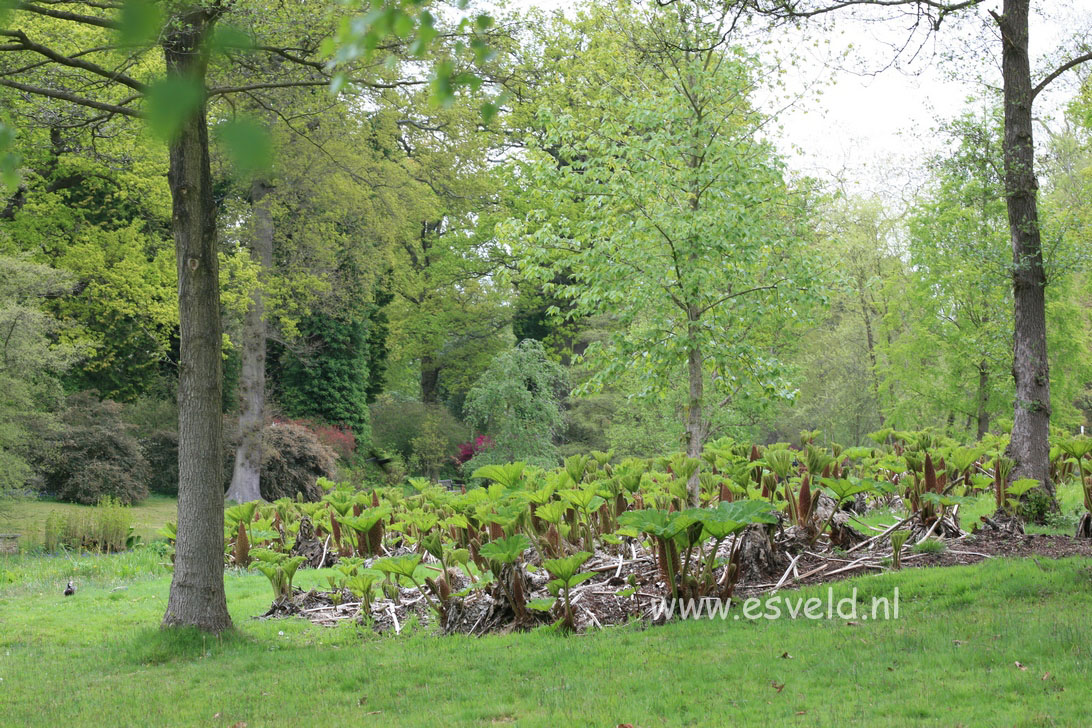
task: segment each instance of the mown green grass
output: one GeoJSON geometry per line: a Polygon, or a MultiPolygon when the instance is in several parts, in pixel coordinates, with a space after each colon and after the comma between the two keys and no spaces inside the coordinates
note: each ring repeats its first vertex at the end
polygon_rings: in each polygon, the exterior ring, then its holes
{"type": "MultiPolygon", "coordinates": [[[[543,632],[483,637],[377,636],[348,624],[329,630],[298,620],[252,620],[268,606],[271,592],[264,577],[230,571],[226,578],[229,606],[238,629],[220,640],[185,631],[165,633],[156,628],[166,602],[169,578],[149,548],[132,554],[71,560],[55,557],[0,558],[0,573],[12,577],[0,589],[0,725],[232,726],[393,725],[611,726],[628,722],[636,725],[965,726],[1087,726],[1087,687],[1092,669],[1092,577],[1089,560],[989,561],[979,566],[889,573],[834,585],[836,600],[856,592],[861,607],[900,588],[900,620],[884,622],[726,620],[679,623],[644,630],[631,626],[573,638],[543,632]],[[60,591],[72,572],[81,578],[76,596],[65,599],[60,591]]],[[[302,572],[296,578],[303,588],[322,582],[322,572],[302,572]]],[[[826,596],[825,586],[802,594],[826,596]]]]}
{"type": "MultiPolygon", "coordinates": [[[[20,498],[5,503],[0,514],[0,533],[19,533],[21,546],[30,546],[42,543],[46,518],[51,511],[62,515],[69,513],[89,513],[94,507],[51,500],[20,498]]],[[[142,502],[131,507],[132,523],[136,534],[146,541],[157,538],[157,532],[167,521],[177,521],[177,499],[165,496],[152,495],[142,502]]]]}

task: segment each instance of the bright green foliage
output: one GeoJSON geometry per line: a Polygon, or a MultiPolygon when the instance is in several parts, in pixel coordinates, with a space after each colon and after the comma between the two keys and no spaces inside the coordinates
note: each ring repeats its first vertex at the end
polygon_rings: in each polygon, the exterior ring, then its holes
{"type": "Polygon", "coordinates": [[[739,500],[730,502],[720,502],[716,508],[704,509],[692,509],[689,513],[701,522],[708,537],[721,541],[731,535],[739,532],[751,524],[760,523],[776,523],[776,517],[773,513],[768,502],[764,500],[739,500]]]}
{"type": "Polygon", "coordinates": [[[581,551],[566,557],[555,559],[548,559],[543,562],[543,567],[555,578],[548,584],[553,594],[562,594],[564,605],[564,616],[561,625],[570,631],[575,631],[575,621],[573,613],[570,592],[573,587],[595,576],[593,572],[579,572],[580,566],[591,557],[591,552],[581,551]]]}
{"type": "Polygon", "coordinates": [[[487,465],[473,471],[471,477],[491,480],[507,488],[517,488],[522,483],[523,473],[526,468],[526,464],[522,462],[511,462],[503,464],[487,465]]]}
{"type": "Polygon", "coordinates": [[[421,554],[408,554],[398,557],[388,557],[379,559],[373,564],[373,568],[378,570],[388,575],[393,575],[403,577],[410,580],[414,580],[414,573],[421,559],[421,554]]]}
{"type": "Polygon", "coordinates": [[[28,260],[71,273],[68,291],[55,291],[45,307],[59,318],[70,321],[64,339],[82,347],[85,358],[67,373],[66,379],[72,387],[97,389],[102,396],[125,401],[147,391],[162,376],[177,324],[176,279],[173,242],[170,236],[170,205],[165,178],[165,155],[157,146],[128,134],[128,139],[103,141],[96,156],[85,151],[92,140],[80,129],[25,129],[18,138],[26,160],[21,188],[0,220],[0,255],[26,255],[28,260]]]}
{"type": "MultiPolygon", "coordinates": [[[[611,327],[586,350],[591,376],[577,391],[586,393],[636,376],[638,393],[679,393],[691,382],[686,408],[702,408],[702,379],[723,399],[791,397],[793,391],[769,345],[805,315],[817,266],[804,243],[808,237],[802,214],[807,202],[785,182],[782,165],[772,148],[757,137],[768,120],[749,103],[748,94],[762,71],[757,60],[739,48],[721,46],[717,29],[675,9],[628,8],[626,15],[594,5],[571,20],[556,18],[552,53],[580,46],[581,54],[564,60],[556,99],[547,99],[537,111],[544,128],[517,174],[526,213],[503,226],[503,234],[519,252],[525,275],[571,304],[567,316],[611,316],[611,327]]],[[[704,440],[700,421],[689,434],[704,440]]]]}
{"type": "Polygon", "coordinates": [[[267,549],[258,548],[250,551],[250,556],[256,560],[254,566],[268,578],[274,593],[274,600],[279,600],[292,596],[292,582],[298,567],[307,559],[302,556],[292,556],[267,549]]]}
{"type": "Polygon", "coordinates": [[[509,537],[494,540],[482,545],[480,552],[483,558],[503,564],[512,564],[522,557],[523,552],[532,546],[530,540],[522,534],[515,534],[509,537]]]}
{"type": "Polygon", "coordinates": [[[951,123],[946,130],[957,146],[954,152],[933,161],[934,182],[916,206],[909,223],[910,270],[901,313],[908,329],[887,352],[891,364],[885,370],[886,388],[906,390],[889,405],[892,421],[912,425],[955,412],[961,425],[973,420],[979,436],[988,430],[990,419],[1011,409],[1012,307],[1011,250],[1003,189],[999,110],[989,110],[978,118],[968,113],[951,123]]]}

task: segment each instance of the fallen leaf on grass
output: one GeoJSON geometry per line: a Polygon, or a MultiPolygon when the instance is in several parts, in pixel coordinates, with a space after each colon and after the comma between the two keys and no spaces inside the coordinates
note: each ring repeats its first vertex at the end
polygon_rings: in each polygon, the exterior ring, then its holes
{"type": "Polygon", "coordinates": [[[961,646],[966,643],[965,641],[957,639],[956,639],[952,641],[954,646],[961,646]]]}
{"type": "Polygon", "coordinates": [[[1045,681],[1052,677],[1052,674],[1048,671],[1043,675],[1041,679],[1045,681]]]}
{"type": "Polygon", "coordinates": [[[1027,669],[1028,668],[1018,661],[1014,663],[1016,667],[1022,671],[1026,671],[1027,669]]]}
{"type": "Polygon", "coordinates": [[[781,654],[781,659],[793,659],[793,656],[786,651],[781,654]]]}
{"type": "Polygon", "coordinates": [[[846,624],[848,626],[859,626],[859,622],[855,621],[847,621],[846,624]]]}
{"type": "Polygon", "coordinates": [[[247,723],[243,721],[239,721],[232,725],[231,728],[247,728],[247,723]]]}
{"type": "Polygon", "coordinates": [[[780,683],[775,682],[777,681],[771,681],[771,685],[779,694],[784,688],[786,684],[780,683]]]}

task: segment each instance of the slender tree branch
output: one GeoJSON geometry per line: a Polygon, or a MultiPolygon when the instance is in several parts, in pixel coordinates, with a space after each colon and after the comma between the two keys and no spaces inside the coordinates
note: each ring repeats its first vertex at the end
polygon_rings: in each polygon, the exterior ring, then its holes
{"type": "MultiPolygon", "coordinates": [[[[22,30],[15,31],[0,31],[0,35],[16,38],[26,51],[31,51],[39,54],[60,65],[84,70],[112,81],[120,83],[142,93],[148,88],[142,83],[119,71],[113,71],[94,63],[63,55],[48,47],[30,40],[22,30]]],[[[12,50],[7,45],[2,50],[12,50]]]]}
{"type": "Polygon", "coordinates": [[[15,5],[14,9],[33,13],[57,19],[72,21],[84,24],[115,30],[120,29],[120,23],[111,19],[39,7],[34,2],[22,2],[15,5]]]}
{"type": "Polygon", "coordinates": [[[1038,84],[1032,89],[1031,94],[1032,100],[1052,82],[1067,71],[1081,64],[1092,60],[1092,52],[1088,52],[1072,59],[1059,67],[1049,74],[1038,84]]]}
{"type": "Polygon", "coordinates": [[[100,102],[85,98],[66,91],[58,90],[16,82],[6,78],[0,77],[0,86],[4,86],[28,93],[66,101],[79,105],[113,113],[120,114],[137,118],[141,118],[145,115],[140,111],[115,104],[100,102]]]}
{"type": "MultiPolygon", "coordinates": [[[[320,80],[271,82],[266,82],[237,86],[215,87],[208,90],[209,97],[236,93],[243,93],[257,90],[302,87],[316,87],[327,86],[330,82],[328,78],[320,80]]],[[[376,82],[359,79],[350,79],[349,82],[375,89],[390,89],[421,85],[428,83],[426,80],[418,81],[376,82]]]]}

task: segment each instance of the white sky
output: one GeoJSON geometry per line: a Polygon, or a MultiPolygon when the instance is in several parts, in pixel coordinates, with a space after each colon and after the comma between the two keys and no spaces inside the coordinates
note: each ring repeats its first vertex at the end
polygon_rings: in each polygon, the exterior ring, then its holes
{"type": "MultiPolygon", "coordinates": [[[[905,18],[876,23],[855,22],[845,15],[838,17],[834,31],[812,32],[812,39],[824,41],[818,49],[800,36],[787,35],[782,42],[799,64],[789,75],[788,87],[797,93],[820,78],[825,84],[821,97],[810,92],[780,117],[779,144],[794,169],[817,177],[843,179],[857,192],[867,193],[871,187],[894,193],[910,184],[913,169],[938,145],[929,136],[938,120],[959,114],[969,96],[983,97],[984,89],[972,78],[983,72],[998,77],[1000,41],[989,37],[976,53],[964,39],[984,36],[981,20],[955,24],[949,17],[936,40],[924,46],[917,61],[874,74],[850,71],[880,71],[893,57],[892,44],[901,44],[907,37],[905,18]],[[853,50],[842,64],[843,70],[825,64],[852,44],[853,50]],[[955,63],[940,60],[938,54],[963,50],[963,59],[955,63]],[[957,81],[944,75],[955,67],[968,77],[957,81]]],[[[1033,67],[1036,59],[1078,28],[1092,28],[1092,0],[1032,0],[1036,9],[1053,14],[1053,18],[1034,18],[1031,32],[1033,67]]],[[[1077,75],[1067,73],[1068,86],[1055,82],[1051,91],[1036,101],[1036,114],[1044,115],[1064,102],[1077,75]]],[[[563,0],[514,0],[514,6],[549,8],[570,6],[563,0]]],[[[988,0],[986,7],[999,11],[1001,0],[988,0]]]]}

